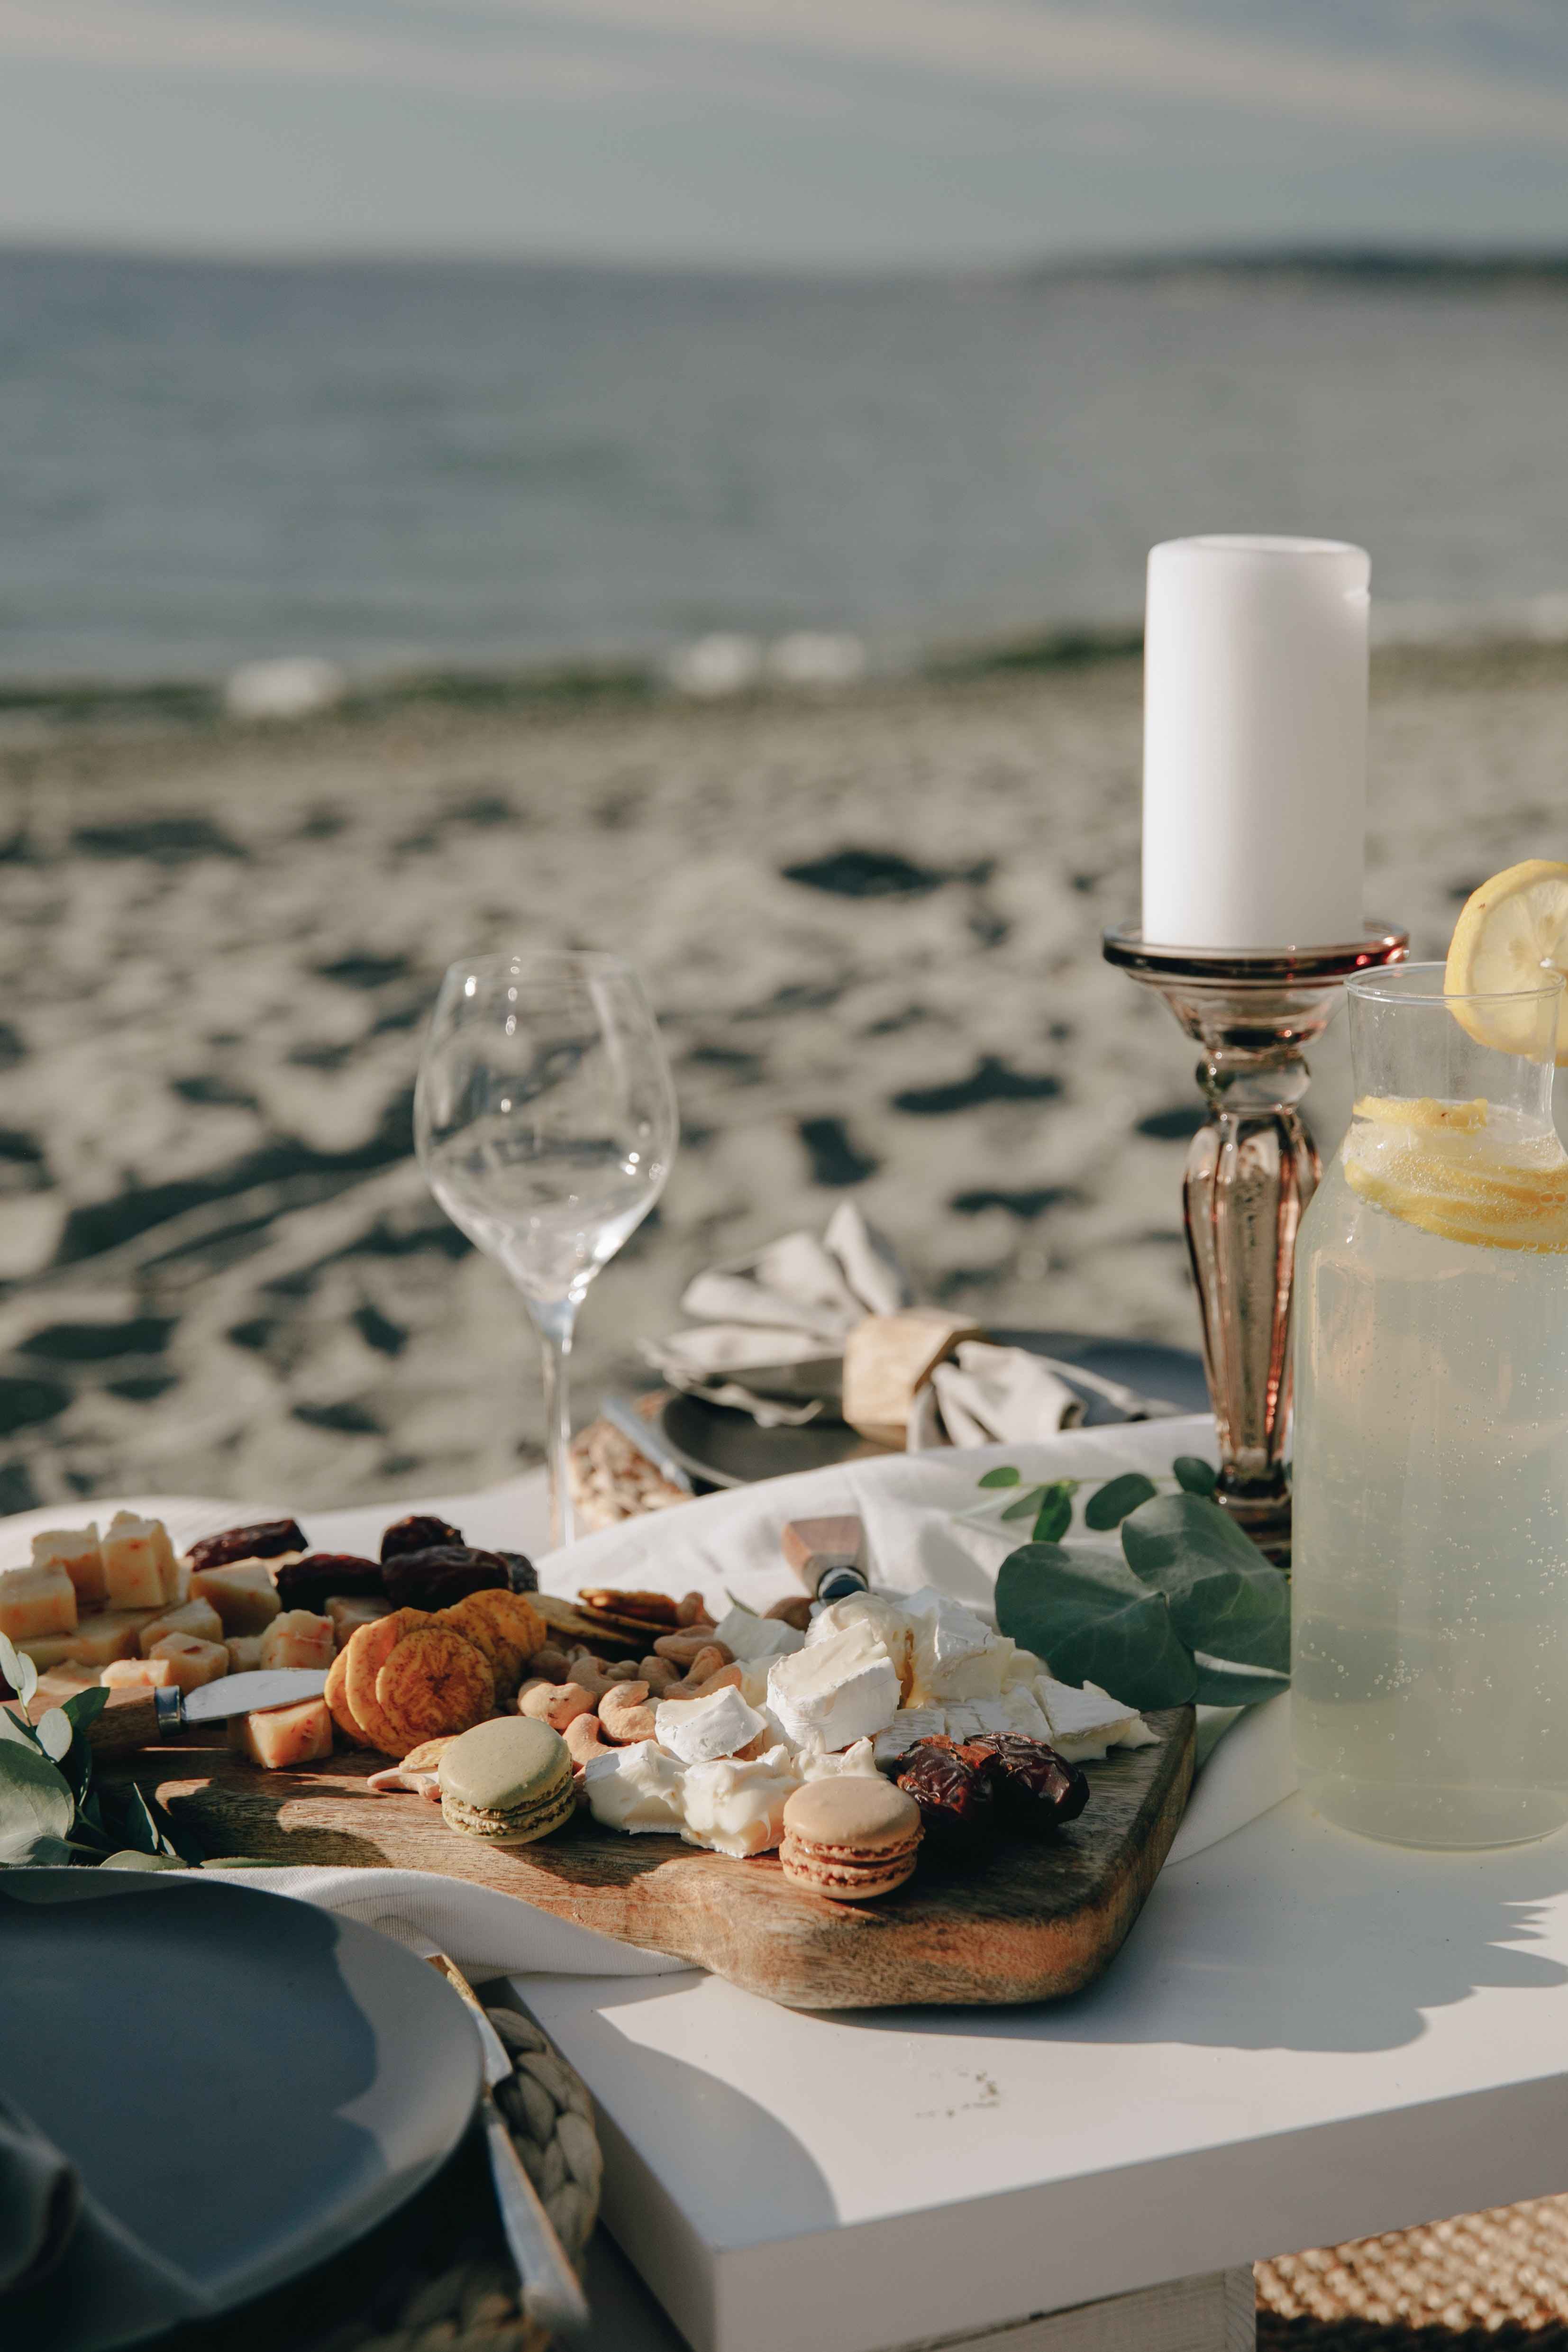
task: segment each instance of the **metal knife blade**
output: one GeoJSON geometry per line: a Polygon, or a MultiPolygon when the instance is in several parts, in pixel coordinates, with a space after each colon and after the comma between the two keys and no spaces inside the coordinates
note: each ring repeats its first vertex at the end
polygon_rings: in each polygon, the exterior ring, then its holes
{"type": "Polygon", "coordinates": [[[327,1678],[324,1671],[317,1669],[279,1668],[233,1674],[195,1689],[184,1697],[180,1721],[193,1725],[223,1720],[242,1713],[285,1705],[321,1696],[327,1678]]]}

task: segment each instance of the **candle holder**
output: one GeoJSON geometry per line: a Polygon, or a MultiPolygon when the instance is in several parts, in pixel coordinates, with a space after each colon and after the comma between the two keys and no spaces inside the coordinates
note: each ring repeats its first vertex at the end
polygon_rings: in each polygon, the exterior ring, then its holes
{"type": "Polygon", "coordinates": [[[1289,1557],[1290,1500],[1284,1454],[1290,1401],[1289,1318],[1297,1230],[1321,1174],[1320,1156],[1298,1107],[1310,1078],[1302,1050],[1324,1032],[1342,984],[1360,972],[1401,962],[1408,950],[1408,932],[1375,925],[1355,944],[1279,950],[1207,950],[1150,945],[1136,928],[1112,929],[1103,936],[1106,959],[1162,994],[1183,1029],[1203,1047],[1195,1076],[1208,1103],[1208,1117],[1191,1140],[1184,1181],[1184,1223],[1200,1306],[1205,1370],[1216,1426],[1220,1464],[1216,1498],[1269,1557],[1285,1564],[1289,1557]]]}

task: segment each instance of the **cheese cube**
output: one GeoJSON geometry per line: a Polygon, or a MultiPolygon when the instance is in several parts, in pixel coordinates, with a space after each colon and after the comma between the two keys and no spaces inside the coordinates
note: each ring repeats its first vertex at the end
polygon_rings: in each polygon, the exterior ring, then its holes
{"type": "Polygon", "coordinates": [[[167,1656],[155,1658],[124,1658],[112,1661],[104,1666],[99,1676],[100,1684],[108,1688],[130,1687],[157,1687],[174,1686],[177,1682],[174,1662],[167,1656]]]}
{"type": "Polygon", "coordinates": [[[902,1608],[914,1622],[912,1703],[919,1705],[951,1700],[964,1702],[1000,1696],[1016,1645],[991,1632],[980,1618],[950,1597],[929,1588],[903,1599],[902,1608]]]}
{"type": "Polygon", "coordinates": [[[191,1595],[210,1604],[220,1619],[225,1635],[259,1634],[279,1612],[281,1605],[270,1568],[264,1561],[233,1563],[191,1574],[191,1595]]]}
{"type": "Polygon", "coordinates": [[[165,1634],[149,1653],[149,1662],[163,1660],[172,1664],[174,1680],[184,1694],[226,1675],[228,1669],[227,1653],[225,1645],[177,1632],[165,1634]]]}
{"type": "Polygon", "coordinates": [[[885,1646],[869,1624],[861,1621],[824,1641],[773,1662],[768,1676],[768,1708],[792,1744],[837,1750],[888,1727],[900,1705],[900,1679],[885,1646]]]}
{"type": "Polygon", "coordinates": [[[229,1671],[234,1674],[259,1670],[262,1664],[261,1653],[262,1636],[257,1634],[230,1637],[226,1643],[229,1660],[229,1671]]]}
{"type": "Polygon", "coordinates": [[[69,1638],[71,1660],[85,1666],[99,1666],[118,1659],[137,1655],[141,1631],[162,1613],[161,1610],[101,1610],[86,1620],[69,1638]]]}
{"type": "Polygon", "coordinates": [[[336,1649],[331,1620],[308,1611],[284,1612],[272,1621],[261,1636],[261,1664],[266,1668],[288,1667],[323,1668],[330,1666],[336,1649]]]}
{"type": "Polygon", "coordinates": [[[229,1744],[264,1769],[287,1769],[330,1757],[332,1751],[332,1720],[323,1699],[315,1698],[275,1708],[252,1711],[230,1720],[229,1744]]]}
{"type": "Polygon", "coordinates": [[[805,1781],[834,1777],[876,1777],[879,1769],[874,1743],[869,1738],[861,1739],[838,1754],[804,1750],[795,1758],[795,1768],[801,1779],[805,1781]]]}
{"type": "Polygon", "coordinates": [[[223,1627],[217,1612],[205,1601],[196,1600],[161,1613],[143,1628],[138,1638],[138,1647],[143,1656],[153,1654],[157,1643],[167,1634],[179,1633],[191,1635],[209,1643],[223,1643],[223,1627]]]}
{"type": "Polygon", "coordinates": [[[944,1708],[933,1706],[900,1708],[888,1727],[875,1736],[874,1748],[876,1761],[879,1767],[890,1768],[921,1740],[946,1734],[946,1716],[944,1708]]]}
{"type": "Polygon", "coordinates": [[[693,1765],[729,1757],[750,1743],[765,1728],[763,1716],[751,1706],[732,1685],[691,1700],[661,1701],[655,1712],[655,1736],[659,1746],[683,1764],[693,1765]]]}
{"type": "Polygon", "coordinates": [[[17,1644],[25,1644],[32,1638],[70,1633],[79,1622],[76,1588],[63,1567],[17,1568],[0,1573],[0,1630],[17,1644]]]}
{"type": "Polygon", "coordinates": [[[122,1511],[116,1514],[100,1540],[107,1599],[114,1607],[153,1607],[177,1601],[179,1573],[171,1543],[163,1523],[122,1511]]]}
{"type": "Polygon", "coordinates": [[[96,1523],[90,1523],[84,1530],[47,1530],[32,1538],[32,1565],[37,1569],[63,1568],[76,1589],[79,1614],[103,1607],[106,1597],[103,1564],[96,1523]]]}
{"type": "Polygon", "coordinates": [[[782,1620],[769,1619],[745,1609],[732,1606],[715,1630],[713,1640],[728,1647],[736,1662],[747,1664],[793,1653],[805,1645],[806,1635],[782,1620]]]}
{"type": "Polygon", "coordinates": [[[372,1622],[391,1612],[392,1603],[368,1596],[340,1595],[329,1597],[326,1602],[326,1612],[331,1623],[339,1650],[345,1648],[353,1633],[362,1624],[372,1622]]]}
{"type": "Polygon", "coordinates": [[[900,1679],[901,1704],[909,1701],[914,1680],[913,1664],[915,1621],[900,1604],[881,1594],[859,1591],[816,1610],[805,1640],[811,1647],[858,1623],[866,1622],[883,1643],[900,1679]]]}
{"type": "Polygon", "coordinates": [[[760,1759],[749,1761],[730,1758],[695,1764],[684,1776],[682,1836],[685,1842],[743,1859],[777,1846],[783,1836],[784,1804],[802,1783],[786,1749],[781,1746],[767,1750],[760,1759]]]}
{"type": "Polygon", "coordinates": [[[663,1751],[654,1740],[620,1746],[604,1756],[592,1757],[583,1768],[582,1781],[591,1812],[596,1822],[629,1833],[679,1833],[684,1826],[682,1799],[685,1768],[663,1751]]]}
{"type": "Polygon", "coordinates": [[[74,1633],[45,1635],[36,1635],[16,1645],[29,1657],[40,1674],[72,1662],[72,1646],[77,1637],[74,1633]]]}
{"type": "Polygon", "coordinates": [[[1051,1737],[1051,1726],[1029,1688],[1015,1688],[1005,1693],[1003,1703],[1007,1714],[1007,1728],[1016,1734],[1049,1743],[1051,1737]]]}

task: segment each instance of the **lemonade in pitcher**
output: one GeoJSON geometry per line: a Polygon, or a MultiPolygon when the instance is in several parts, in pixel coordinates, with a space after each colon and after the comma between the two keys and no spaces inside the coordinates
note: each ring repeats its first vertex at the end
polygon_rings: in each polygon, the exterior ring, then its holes
{"type": "Polygon", "coordinates": [[[1560,961],[1568,944],[1568,867],[1532,863],[1482,887],[1462,914],[1447,966],[1407,967],[1350,984],[1356,1098],[1352,1128],[1305,1215],[1297,1250],[1293,1553],[1293,1723],[1298,1762],[1308,1800],[1341,1826],[1405,1844],[1470,1849],[1541,1837],[1568,1822],[1568,1160],[1551,1118],[1552,1066],[1568,1044],[1560,961]]]}

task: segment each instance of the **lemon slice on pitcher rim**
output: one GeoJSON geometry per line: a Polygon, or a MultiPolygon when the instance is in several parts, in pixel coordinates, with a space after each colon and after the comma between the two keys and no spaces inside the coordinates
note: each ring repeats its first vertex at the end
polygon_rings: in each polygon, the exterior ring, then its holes
{"type": "MultiPolygon", "coordinates": [[[[1535,858],[1515,865],[1481,884],[1465,903],[1455,927],[1445,968],[1445,992],[1471,1002],[1456,1003],[1452,1010],[1462,1026],[1478,1043],[1509,1052],[1529,1052],[1535,1035],[1534,1022],[1524,1008],[1481,1001],[1539,987],[1547,972],[1568,972],[1568,864],[1535,858]]],[[[1555,1055],[1557,1066],[1568,1066],[1568,994],[1559,1007],[1555,1055]]]]}

